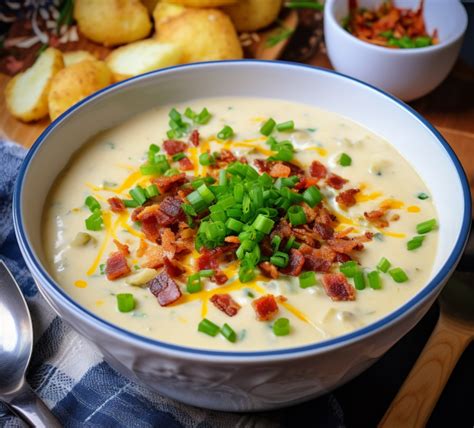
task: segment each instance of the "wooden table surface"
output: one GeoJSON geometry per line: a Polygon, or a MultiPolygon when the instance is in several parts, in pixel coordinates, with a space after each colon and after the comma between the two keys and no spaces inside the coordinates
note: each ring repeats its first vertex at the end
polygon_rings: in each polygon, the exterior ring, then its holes
{"type": "MultiPolygon", "coordinates": [[[[446,81],[432,93],[425,97],[409,104],[436,126],[459,157],[468,177],[472,195],[474,192],[474,69],[458,63],[446,81]]],[[[3,96],[0,102],[0,134],[29,148],[49,123],[46,119],[33,124],[24,124],[14,119],[7,111],[3,96]]],[[[310,64],[328,68],[331,68],[328,58],[323,53],[319,53],[310,60],[310,64]]],[[[2,94],[9,77],[0,74],[0,90],[2,94]]]]}

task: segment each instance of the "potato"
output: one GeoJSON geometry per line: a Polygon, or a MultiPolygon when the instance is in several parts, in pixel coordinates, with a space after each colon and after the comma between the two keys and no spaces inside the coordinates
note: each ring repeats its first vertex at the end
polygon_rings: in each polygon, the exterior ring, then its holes
{"type": "Polygon", "coordinates": [[[107,46],[111,46],[133,42],[144,38],[150,33],[151,27],[151,23],[147,8],[138,0],[75,0],[74,16],[77,21],[79,29],[84,36],[96,42],[107,46]]]}
{"type": "Polygon", "coordinates": [[[162,43],[154,39],[149,39],[129,44],[116,49],[106,58],[106,62],[113,75],[115,81],[118,81],[154,70],[161,68],[179,64],[182,56],[182,50],[178,45],[167,43],[162,43]]]}
{"type": "Polygon", "coordinates": [[[26,122],[38,120],[48,115],[48,95],[53,77],[64,67],[63,57],[59,50],[53,48],[49,48],[44,51],[30,68],[12,78],[6,87],[5,91],[6,105],[9,112],[15,117],[26,122]]]}
{"type": "Polygon", "coordinates": [[[159,41],[178,44],[182,49],[183,53],[182,61],[186,63],[210,60],[239,59],[243,56],[242,48],[234,27],[228,16],[216,9],[190,9],[179,16],[172,18],[160,25],[157,35],[159,41]]]}
{"type": "Polygon", "coordinates": [[[163,23],[170,19],[170,18],[175,17],[185,12],[186,8],[183,6],[165,2],[159,2],[156,6],[153,12],[153,16],[155,25],[155,29],[158,33],[159,29],[159,26],[163,23]]]}
{"type": "Polygon", "coordinates": [[[48,99],[49,113],[52,120],[56,118],[70,107],[82,99],[100,89],[112,83],[112,79],[111,72],[103,61],[93,60],[86,60],[67,67],[58,72],[52,80],[48,99]]]}
{"type": "Polygon", "coordinates": [[[141,1],[145,6],[150,14],[152,14],[159,0],[141,0],[141,1]]]}
{"type": "Polygon", "coordinates": [[[69,66],[82,61],[87,60],[96,60],[97,58],[91,53],[87,51],[83,50],[79,50],[75,51],[71,51],[64,53],[63,54],[63,58],[65,67],[69,66]]]}
{"type": "Polygon", "coordinates": [[[283,0],[240,0],[237,4],[224,7],[224,12],[228,14],[233,22],[237,31],[240,32],[246,32],[255,31],[266,27],[276,20],[279,14],[283,0]]]}
{"type": "MultiPolygon", "coordinates": [[[[204,8],[213,8],[236,3],[241,0],[167,0],[168,2],[180,5],[189,7],[204,8]]],[[[265,1],[267,0],[262,0],[265,1]]]]}

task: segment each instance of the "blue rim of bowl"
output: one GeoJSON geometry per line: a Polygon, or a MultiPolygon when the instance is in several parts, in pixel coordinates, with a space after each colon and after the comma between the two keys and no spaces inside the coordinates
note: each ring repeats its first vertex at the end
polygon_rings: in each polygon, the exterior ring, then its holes
{"type": "Polygon", "coordinates": [[[13,215],[15,231],[19,244],[31,265],[42,280],[46,281],[51,288],[78,311],[115,333],[128,337],[144,344],[153,346],[170,351],[209,357],[226,357],[230,358],[243,357],[282,357],[290,355],[297,356],[301,354],[347,343],[375,332],[393,322],[402,315],[422,302],[454,269],[461,256],[468,239],[471,222],[471,201],[470,190],[464,170],[458,158],[450,146],[437,130],[424,118],[420,114],[400,100],[378,88],[359,80],[335,71],[309,65],[282,61],[246,60],[229,60],[227,61],[212,61],[174,66],[140,75],[109,86],[89,96],[70,108],[48,126],[39,137],[28,152],[19,170],[13,197],[13,215]],[[204,67],[216,65],[223,67],[236,64],[258,64],[271,67],[284,67],[303,68],[319,72],[333,74],[360,84],[385,96],[416,117],[425,127],[429,129],[448,154],[455,167],[462,186],[464,209],[462,226],[453,251],[434,278],[417,294],[396,310],[379,320],[367,326],[350,333],[330,339],[308,345],[267,351],[213,351],[176,345],[142,336],[117,326],[101,318],[75,302],[51,277],[42,266],[30,246],[22,224],[21,203],[21,196],[24,178],[30,164],[43,141],[54,128],[60,124],[61,120],[91,100],[110,90],[142,79],[148,76],[157,75],[175,70],[204,67]]]}
{"type": "MultiPolygon", "coordinates": [[[[464,20],[462,30],[457,34],[445,40],[441,41],[437,44],[421,48],[399,49],[393,49],[381,46],[361,40],[344,29],[341,24],[334,15],[334,9],[325,6],[325,12],[334,23],[338,29],[339,32],[345,33],[346,36],[354,40],[357,44],[362,45],[379,52],[390,52],[395,55],[405,56],[425,54],[439,50],[456,43],[459,39],[463,37],[467,29],[468,23],[468,15],[466,10],[460,1],[458,3],[463,13],[464,20]]],[[[333,7],[336,0],[334,0],[332,5],[333,7]]]]}

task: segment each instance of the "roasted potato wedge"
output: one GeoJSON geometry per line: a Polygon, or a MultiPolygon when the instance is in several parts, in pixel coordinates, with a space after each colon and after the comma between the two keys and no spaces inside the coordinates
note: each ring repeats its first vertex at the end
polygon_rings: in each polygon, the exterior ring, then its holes
{"type": "Polygon", "coordinates": [[[239,2],[233,5],[227,6],[222,9],[229,15],[238,32],[244,32],[255,31],[266,27],[276,20],[279,14],[283,0],[239,0],[239,2]]]}
{"type": "Polygon", "coordinates": [[[5,91],[6,105],[9,112],[15,117],[26,122],[38,120],[48,115],[48,95],[53,77],[64,67],[63,57],[59,50],[53,48],[49,48],[44,51],[30,68],[12,78],[6,87],[5,91]]]}
{"type": "Polygon", "coordinates": [[[178,64],[181,62],[182,54],[181,48],[177,45],[169,43],[162,43],[154,39],[148,39],[126,45],[116,49],[106,58],[106,62],[113,75],[114,80],[118,81],[154,70],[178,64]]]}
{"type": "Polygon", "coordinates": [[[241,0],[167,0],[167,2],[177,4],[188,7],[203,8],[213,8],[236,3],[241,0]]]}
{"type": "Polygon", "coordinates": [[[138,0],[75,0],[74,16],[77,21],[80,32],[89,39],[106,46],[113,46],[133,42],[147,37],[151,29],[151,23],[147,8],[138,0]]]}
{"type": "Polygon", "coordinates": [[[156,6],[153,12],[153,17],[155,25],[155,29],[158,33],[161,23],[162,24],[171,18],[175,17],[182,14],[186,11],[185,7],[180,5],[164,2],[159,2],[156,6]]]}
{"type": "Polygon", "coordinates": [[[97,58],[91,53],[87,51],[83,50],[79,50],[75,51],[71,51],[63,53],[64,66],[67,67],[76,63],[87,60],[96,60],[97,58]]]}
{"type": "Polygon", "coordinates": [[[65,68],[56,74],[52,80],[48,98],[49,113],[52,121],[70,107],[82,99],[96,91],[112,83],[112,76],[110,71],[103,61],[93,60],[87,60],[72,65],[65,68]]]}
{"type": "Polygon", "coordinates": [[[157,37],[159,41],[167,43],[173,43],[179,45],[182,49],[183,54],[182,61],[186,63],[210,60],[239,59],[243,56],[242,49],[234,27],[228,16],[219,10],[213,9],[188,9],[183,13],[162,23],[157,33],[157,37]]]}

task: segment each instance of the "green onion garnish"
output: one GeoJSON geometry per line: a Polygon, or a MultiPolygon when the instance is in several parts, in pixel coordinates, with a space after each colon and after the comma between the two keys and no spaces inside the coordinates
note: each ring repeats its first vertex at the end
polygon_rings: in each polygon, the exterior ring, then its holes
{"type": "Polygon", "coordinates": [[[197,191],[201,196],[204,200],[206,204],[210,204],[215,198],[214,194],[211,191],[207,186],[206,184],[202,184],[197,190],[197,191]]]}
{"type": "Polygon", "coordinates": [[[233,343],[235,343],[237,339],[237,335],[235,331],[234,331],[226,322],[220,330],[221,334],[229,341],[233,343]]]}
{"type": "Polygon", "coordinates": [[[186,157],[186,156],[183,152],[179,152],[181,153],[178,153],[172,156],[172,160],[176,162],[177,161],[178,161],[186,157]]]}
{"type": "Polygon", "coordinates": [[[313,286],[317,284],[316,274],[312,271],[308,271],[301,274],[300,274],[299,278],[299,282],[300,288],[304,289],[313,286]]]}
{"type": "Polygon", "coordinates": [[[288,210],[288,216],[291,224],[294,226],[302,225],[307,223],[307,219],[305,214],[301,206],[296,205],[292,205],[288,210]]]}
{"type": "Polygon", "coordinates": [[[382,287],[382,285],[380,275],[378,271],[373,271],[367,274],[369,285],[372,289],[381,289],[382,287]]]}
{"type": "Polygon", "coordinates": [[[208,111],[207,108],[203,108],[203,110],[196,116],[194,120],[197,124],[204,125],[208,123],[212,116],[208,111]]]}
{"type": "Polygon", "coordinates": [[[140,206],[135,200],[123,199],[122,202],[124,203],[125,207],[130,208],[135,208],[139,206],[140,206]]]}
{"type": "Polygon", "coordinates": [[[421,236],[416,236],[407,242],[407,250],[412,251],[422,246],[425,236],[419,235],[421,236]]]}
{"type": "Polygon", "coordinates": [[[437,227],[437,223],[436,219],[431,219],[424,222],[420,223],[416,226],[417,233],[421,234],[425,234],[429,232],[430,232],[437,227]]]}
{"type": "Polygon", "coordinates": [[[276,266],[282,268],[286,267],[289,261],[289,257],[288,254],[283,252],[277,251],[270,258],[270,262],[276,266]]]}
{"type": "Polygon", "coordinates": [[[348,155],[346,153],[342,153],[339,159],[339,164],[344,167],[350,166],[352,162],[352,158],[348,155]]]}
{"type": "Polygon", "coordinates": [[[189,293],[194,293],[198,292],[202,290],[201,276],[200,273],[195,273],[197,274],[193,274],[188,277],[186,287],[186,291],[189,293]]]}
{"type": "Polygon", "coordinates": [[[417,196],[417,198],[421,200],[425,200],[429,198],[429,197],[430,196],[423,192],[420,192],[417,196]]]}
{"type": "Polygon", "coordinates": [[[277,235],[275,235],[272,239],[271,243],[272,249],[273,247],[274,252],[278,251],[279,247],[281,243],[281,237],[277,235]]]}
{"type": "Polygon", "coordinates": [[[215,159],[213,156],[208,153],[204,153],[199,156],[199,163],[204,166],[214,165],[215,163],[215,159]]]}
{"type": "Polygon", "coordinates": [[[94,212],[101,209],[101,206],[99,202],[92,196],[87,196],[85,200],[85,205],[89,208],[91,212],[94,212]]]}
{"type": "Polygon", "coordinates": [[[350,260],[340,265],[339,269],[341,273],[342,273],[347,277],[352,279],[355,275],[360,269],[358,264],[354,261],[350,260]]]}
{"type": "Polygon", "coordinates": [[[136,187],[129,191],[130,196],[140,205],[142,205],[146,202],[147,198],[145,191],[143,188],[137,185],[136,187]]]}
{"type": "Polygon", "coordinates": [[[400,283],[406,282],[409,279],[407,275],[404,271],[404,270],[398,267],[390,270],[389,271],[390,276],[392,277],[395,282],[400,283]]]}
{"type": "Polygon", "coordinates": [[[366,284],[364,272],[362,271],[357,271],[353,277],[354,283],[355,288],[358,290],[362,290],[366,288],[366,284]]]}
{"type": "Polygon", "coordinates": [[[214,337],[218,334],[220,330],[219,326],[208,320],[208,319],[205,318],[201,320],[201,321],[198,325],[198,331],[206,334],[210,336],[214,337]]]}
{"type": "Polygon", "coordinates": [[[255,277],[255,273],[254,266],[248,264],[242,263],[241,264],[239,270],[239,280],[243,283],[248,282],[254,279],[255,277]]]}
{"type": "Polygon", "coordinates": [[[290,121],[283,122],[276,125],[276,127],[277,131],[282,132],[290,131],[294,130],[294,121],[290,120],[290,121]]]}
{"type": "Polygon", "coordinates": [[[221,140],[227,140],[231,138],[234,134],[234,132],[232,128],[230,126],[226,125],[217,135],[217,138],[221,140]]]}
{"type": "Polygon", "coordinates": [[[102,215],[100,210],[97,210],[86,219],[85,220],[85,225],[87,230],[94,231],[98,231],[102,229],[103,223],[102,215]]]}
{"type": "Polygon", "coordinates": [[[260,133],[265,136],[269,136],[273,130],[276,125],[276,122],[271,118],[269,118],[262,126],[260,129],[260,133]]]}
{"type": "Polygon", "coordinates": [[[289,334],[290,332],[290,323],[289,319],[285,318],[278,318],[274,323],[272,327],[273,331],[276,336],[285,336],[289,334]]]}
{"type": "Polygon", "coordinates": [[[199,275],[202,279],[204,277],[207,278],[212,277],[215,273],[215,271],[211,269],[207,269],[205,270],[201,270],[199,271],[199,275]]]}
{"type": "Polygon", "coordinates": [[[157,196],[160,194],[156,184],[152,184],[148,186],[147,186],[145,190],[145,191],[147,198],[152,198],[157,196]]]}
{"type": "Polygon", "coordinates": [[[127,293],[121,293],[116,295],[117,305],[119,311],[124,313],[132,311],[135,307],[135,302],[133,294],[127,293]]]}
{"type": "Polygon", "coordinates": [[[228,229],[233,231],[239,233],[241,232],[244,225],[242,222],[233,218],[228,218],[228,219],[225,224],[228,229]]]}
{"type": "Polygon", "coordinates": [[[267,217],[261,214],[259,214],[256,218],[253,224],[253,226],[256,230],[260,231],[265,234],[269,234],[273,228],[275,222],[267,217]]]}
{"type": "Polygon", "coordinates": [[[384,257],[382,257],[377,265],[377,269],[384,273],[386,273],[389,269],[391,266],[391,264],[389,260],[384,257]]]}
{"type": "Polygon", "coordinates": [[[303,198],[306,203],[311,207],[313,208],[322,201],[323,197],[319,189],[315,186],[309,186],[311,187],[307,188],[303,194],[303,198]]]}
{"type": "Polygon", "coordinates": [[[99,267],[99,272],[102,276],[103,275],[105,274],[105,270],[106,266],[105,264],[100,264],[99,267]]]}

